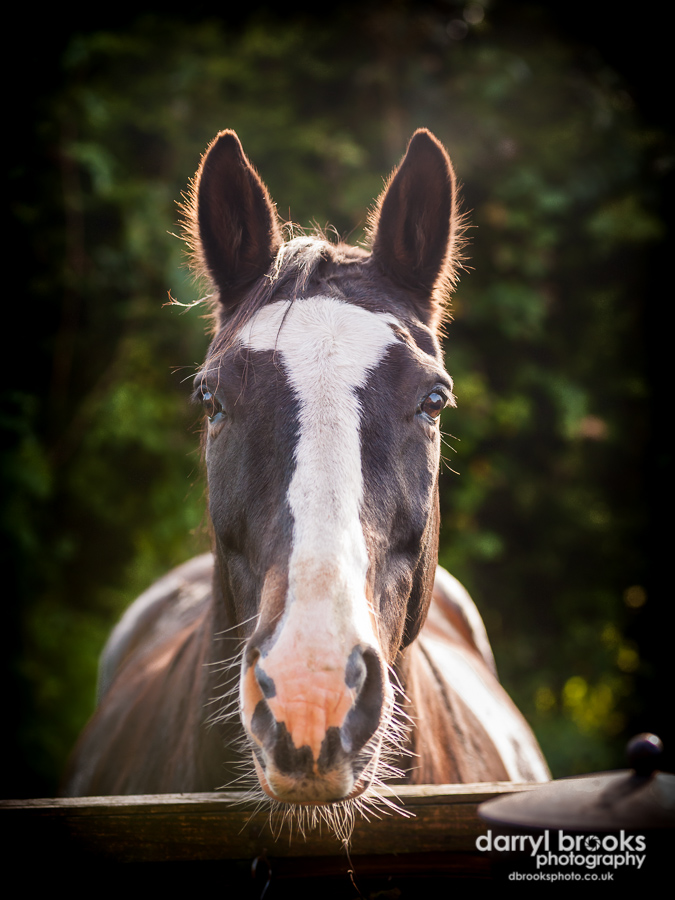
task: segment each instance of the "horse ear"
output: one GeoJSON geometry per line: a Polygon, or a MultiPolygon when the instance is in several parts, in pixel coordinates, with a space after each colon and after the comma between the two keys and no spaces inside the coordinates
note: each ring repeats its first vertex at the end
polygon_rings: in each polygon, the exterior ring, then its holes
{"type": "Polygon", "coordinates": [[[245,155],[235,131],[227,130],[218,134],[205,153],[194,181],[191,207],[188,211],[188,229],[197,266],[206,272],[219,291],[221,302],[228,313],[235,307],[245,289],[254,281],[266,273],[282,242],[275,207],[264,184],[245,155]]]}
{"type": "Polygon", "coordinates": [[[449,157],[441,143],[427,129],[420,129],[413,135],[400,165],[392,174],[385,190],[379,199],[371,225],[373,256],[386,273],[412,290],[416,309],[426,323],[437,326],[442,315],[444,296],[454,277],[454,247],[458,230],[457,225],[455,177],[449,157]]]}

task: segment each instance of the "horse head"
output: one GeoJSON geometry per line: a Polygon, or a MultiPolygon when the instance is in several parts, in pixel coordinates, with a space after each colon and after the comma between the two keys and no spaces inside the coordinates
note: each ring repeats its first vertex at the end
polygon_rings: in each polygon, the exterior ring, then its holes
{"type": "Polygon", "coordinates": [[[215,591],[220,627],[234,629],[242,641],[239,712],[262,788],[275,799],[295,803],[326,803],[357,796],[371,783],[397,731],[396,667],[402,651],[418,636],[430,603],[438,550],[439,417],[443,408],[454,404],[451,379],[445,371],[438,337],[444,293],[454,272],[457,223],[454,174],[446,151],[427,130],[416,132],[371,216],[371,252],[315,237],[298,237],[284,243],[270,196],[232,131],[219,133],[206,152],[194,182],[188,220],[194,255],[214,286],[217,328],[204,364],[195,379],[195,397],[205,407],[205,453],[216,566],[215,591]]]}

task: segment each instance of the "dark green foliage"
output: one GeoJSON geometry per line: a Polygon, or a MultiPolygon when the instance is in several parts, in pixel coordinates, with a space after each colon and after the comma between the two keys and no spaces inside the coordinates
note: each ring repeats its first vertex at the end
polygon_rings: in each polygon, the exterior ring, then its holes
{"type": "Polygon", "coordinates": [[[20,637],[9,671],[16,684],[18,751],[5,793],[51,793],[68,749],[92,708],[96,659],[111,624],[131,599],[166,569],[208,546],[195,410],[188,407],[189,381],[207,346],[199,308],[166,307],[169,295],[186,305],[201,297],[182,266],[176,205],[208,142],[223,127],[235,128],[283,216],[305,227],[330,225],[352,241],[363,239],[364,214],[416,126],[427,126],[447,145],[463,188],[470,263],[454,299],[446,356],[460,405],[447,413],[441,561],[467,583],[485,617],[502,678],[535,727],[556,776],[621,764],[624,735],[641,702],[633,678],[649,674],[627,629],[647,601],[643,464],[648,431],[641,316],[645,287],[645,250],[662,236],[654,176],[645,174],[659,150],[660,134],[643,128],[627,92],[600,59],[578,52],[538,19],[526,29],[500,28],[499,10],[472,4],[366,6],[356,28],[349,11],[319,20],[259,14],[232,26],[215,19],[181,21],[145,15],[129,26],[72,35],[60,59],[60,78],[39,103],[34,156],[15,169],[15,214],[26,242],[26,317],[35,339],[3,398],[3,479],[8,486],[2,521],[3,551],[14,577],[10,626],[20,637]]]}

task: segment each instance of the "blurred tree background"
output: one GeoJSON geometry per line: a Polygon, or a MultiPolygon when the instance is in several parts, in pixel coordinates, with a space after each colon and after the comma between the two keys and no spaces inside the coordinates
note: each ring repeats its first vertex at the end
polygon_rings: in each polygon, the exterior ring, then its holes
{"type": "Polygon", "coordinates": [[[605,22],[564,18],[558,6],[483,0],[343,4],[325,15],[257,7],[226,18],[199,2],[187,13],[78,13],[77,24],[53,15],[30,45],[10,101],[10,122],[18,131],[10,155],[11,210],[17,239],[11,252],[13,323],[5,326],[9,363],[2,394],[2,538],[6,647],[3,659],[7,703],[3,796],[51,795],[70,747],[93,708],[97,658],[109,629],[128,603],[166,569],[208,548],[196,410],[188,405],[190,378],[207,348],[201,309],[167,305],[169,295],[187,306],[201,295],[183,267],[183,246],[176,236],[177,204],[209,140],[224,126],[236,129],[283,216],[305,227],[330,225],[353,242],[362,239],[365,214],[416,127],[428,126],[450,150],[469,215],[467,267],[454,298],[446,348],[459,406],[447,414],[440,559],[469,587],[485,619],[502,679],[532,723],[556,777],[622,765],[626,737],[646,727],[673,739],[671,714],[663,703],[673,685],[666,624],[667,535],[660,521],[669,458],[657,412],[667,400],[659,378],[666,347],[661,317],[667,190],[672,183],[672,147],[643,72],[622,68],[626,50],[598,40],[605,22]]]}

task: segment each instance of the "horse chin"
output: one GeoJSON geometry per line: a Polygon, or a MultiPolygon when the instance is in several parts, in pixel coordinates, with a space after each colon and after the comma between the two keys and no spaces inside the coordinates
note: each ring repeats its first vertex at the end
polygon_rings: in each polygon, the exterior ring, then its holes
{"type": "Polygon", "coordinates": [[[323,777],[312,777],[304,776],[298,779],[276,772],[270,772],[269,778],[255,752],[253,758],[257,775],[262,789],[270,798],[277,802],[291,804],[298,806],[315,806],[326,805],[353,800],[362,794],[370,785],[370,779],[361,778],[355,783],[349,767],[343,767],[323,777]]]}

